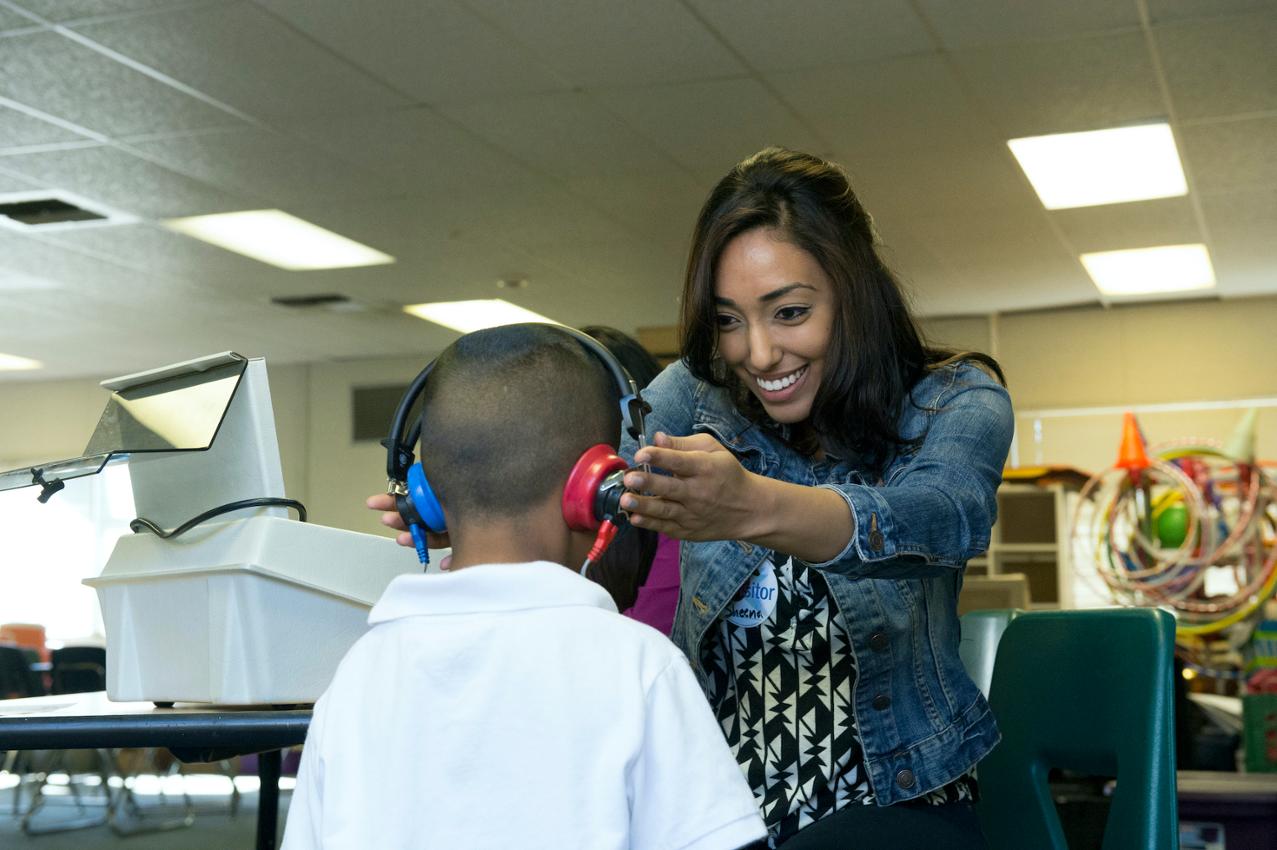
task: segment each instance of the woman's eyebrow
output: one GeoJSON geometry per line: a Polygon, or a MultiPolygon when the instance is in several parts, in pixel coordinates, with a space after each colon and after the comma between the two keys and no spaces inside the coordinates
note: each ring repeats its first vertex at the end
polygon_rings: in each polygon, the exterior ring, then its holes
{"type": "MultiPolygon", "coordinates": [[[[815,291],[817,288],[809,284],[799,282],[795,282],[779,288],[763,295],[758,298],[759,303],[767,303],[781,298],[797,289],[803,288],[815,291]]],[[[716,304],[725,306],[734,307],[738,306],[733,300],[720,296],[715,296],[714,300],[716,304]]]]}

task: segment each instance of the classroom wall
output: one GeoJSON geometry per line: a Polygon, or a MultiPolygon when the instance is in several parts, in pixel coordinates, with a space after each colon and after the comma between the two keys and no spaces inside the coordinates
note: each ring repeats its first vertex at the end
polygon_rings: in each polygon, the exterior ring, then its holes
{"type": "Polygon", "coordinates": [[[1277,458],[1277,353],[1273,346],[1277,324],[1277,297],[1213,300],[1067,309],[1018,314],[923,321],[923,330],[932,341],[952,347],[975,348],[994,354],[1004,368],[1017,415],[1017,434],[1012,459],[1022,465],[1065,464],[1094,472],[1111,465],[1116,458],[1123,409],[1134,410],[1149,443],[1201,438],[1225,441],[1247,408],[1260,408],[1256,445],[1261,458],[1277,458]]]}
{"type": "MultiPolygon", "coordinates": [[[[1277,324],[1277,297],[1220,302],[1203,301],[924,320],[922,329],[935,344],[991,352],[1004,366],[1017,413],[1016,458],[1020,464],[1062,463],[1093,471],[1109,465],[1116,453],[1123,407],[1135,405],[1151,442],[1194,436],[1225,439],[1245,405],[1236,400],[1259,399],[1262,404],[1259,433],[1260,456],[1277,458],[1277,366],[1269,341],[1277,324]]],[[[429,352],[420,357],[296,365],[269,365],[270,382],[287,492],[308,504],[314,522],[372,533],[384,533],[375,515],[361,506],[366,495],[385,490],[384,450],[374,442],[351,441],[351,389],[357,385],[406,384],[425,361],[429,352]]],[[[93,429],[107,396],[94,379],[50,382],[0,381],[0,468],[79,455],[93,429]]]]}

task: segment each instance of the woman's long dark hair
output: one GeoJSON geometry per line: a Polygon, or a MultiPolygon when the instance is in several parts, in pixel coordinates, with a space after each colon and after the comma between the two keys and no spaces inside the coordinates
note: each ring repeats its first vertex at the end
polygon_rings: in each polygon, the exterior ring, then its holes
{"type": "Polygon", "coordinates": [[[853,192],[843,169],[812,155],[770,147],[741,162],[715,186],[699,215],[689,256],[682,301],[681,344],[683,358],[696,378],[730,389],[740,410],[756,422],[771,423],[755,396],[718,361],[715,282],[719,258],[731,239],[756,228],[768,228],[813,256],[833,283],[836,307],[824,374],[808,420],[815,441],[795,439],[796,446],[810,452],[818,445],[843,458],[854,458],[879,470],[903,444],[897,425],[912,386],[928,371],[962,359],[977,360],[1005,383],[1000,367],[988,355],[927,347],[910,313],[900,285],[879,257],[870,217],[853,192]]]}

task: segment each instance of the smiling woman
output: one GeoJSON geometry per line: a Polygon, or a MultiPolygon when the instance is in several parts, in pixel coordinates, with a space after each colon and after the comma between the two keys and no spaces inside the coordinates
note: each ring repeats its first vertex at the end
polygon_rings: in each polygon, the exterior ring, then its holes
{"type": "Polygon", "coordinates": [[[722,252],[714,301],[717,306],[718,352],[725,366],[733,371],[743,385],[749,386],[773,422],[792,424],[808,421],[820,383],[836,305],[831,281],[811,254],[784,240],[781,232],[770,228],[756,228],[732,240],[722,252]]]}
{"type": "Polygon", "coordinates": [[[739,164],[713,189],[697,221],[683,295],[682,356],[643,392],[653,409],[648,428],[658,428],[653,447],[621,446],[665,474],[628,473],[630,522],[682,540],[680,602],[671,636],[688,655],[768,824],[772,847],[984,847],[972,802],[977,793],[972,768],[999,738],[988,705],[959,662],[956,603],[965,561],[986,548],[1012,429],[1011,406],[996,363],[985,355],[937,350],[922,341],[897,282],[881,261],[871,222],[840,168],[810,155],[770,148],[739,164]]]}

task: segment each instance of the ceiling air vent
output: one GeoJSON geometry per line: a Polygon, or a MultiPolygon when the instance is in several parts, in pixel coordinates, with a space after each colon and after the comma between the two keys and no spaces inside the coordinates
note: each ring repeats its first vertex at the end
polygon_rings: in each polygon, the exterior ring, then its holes
{"type": "Polygon", "coordinates": [[[351,300],[348,296],[335,293],[291,296],[277,296],[271,298],[272,303],[285,307],[296,308],[303,308],[324,307],[340,309],[341,305],[348,304],[351,300]]]}
{"type": "Polygon", "coordinates": [[[23,231],[38,230],[54,230],[132,222],[135,218],[117,212],[101,205],[62,191],[27,191],[16,193],[0,194],[0,226],[23,231]]]}
{"type": "Polygon", "coordinates": [[[105,215],[99,214],[55,198],[45,198],[36,200],[13,202],[0,204],[0,215],[22,224],[34,227],[44,225],[106,219],[105,215]]]}

